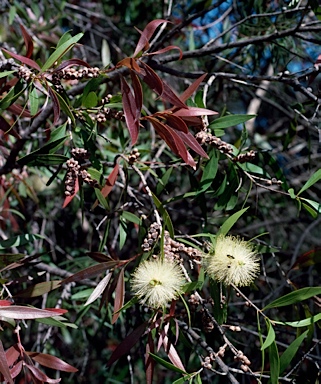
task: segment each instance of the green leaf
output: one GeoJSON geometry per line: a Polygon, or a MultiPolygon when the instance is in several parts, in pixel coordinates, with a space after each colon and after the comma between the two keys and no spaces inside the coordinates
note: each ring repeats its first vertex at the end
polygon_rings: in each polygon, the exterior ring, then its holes
{"type": "Polygon", "coordinates": [[[37,322],[52,326],[58,327],[60,328],[64,328],[68,327],[76,329],[78,328],[76,324],[62,321],[57,319],[64,319],[63,317],[59,316],[56,317],[58,318],[49,318],[35,319],[37,322]]]}
{"type": "Polygon", "coordinates": [[[23,245],[29,244],[34,242],[38,239],[43,239],[43,237],[37,234],[23,234],[25,235],[21,235],[10,238],[6,240],[1,240],[0,243],[0,250],[3,249],[14,247],[25,246],[23,245]]]}
{"type": "Polygon", "coordinates": [[[62,95],[57,92],[53,91],[58,99],[59,101],[60,106],[62,110],[71,120],[73,125],[77,124],[76,123],[75,118],[69,104],[68,105],[68,100],[65,100],[65,99],[62,95]]]}
{"type": "Polygon", "coordinates": [[[75,300],[86,299],[91,295],[94,290],[94,288],[89,288],[82,290],[76,293],[71,296],[71,300],[75,300]]]}
{"type": "Polygon", "coordinates": [[[275,300],[266,306],[263,310],[267,310],[266,309],[278,307],[285,306],[297,303],[310,298],[317,295],[321,294],[321,287],[307,287],[295,291],[290,293],[275,300]]]}
{"type": "Polygon", "coordinates": [[[171,238],[174,238],[174,230],[172,222],[169,215],[167,211],[162,204],[158,198],[152,193],[153,200],[156,207],[159,211],[163,218],[165,226],[166,226],[169,232],[171,238]]]}
{"type": "Polygon", "coordinates": [[[233,115],[229,115],[218,118],[213,121],[208,127],[212,129],[218,129],[216,128],[223,129],[227,128],[241,124],[257,116],[255,115],[244,115],[237,114],[233,115]]]}
{"type": "Polygon", "coordinates": [[[42,154],[36,153],[38,154],[30,154],[19,159],[18,162],[21,165],[26,165],[26,164],[34,166],[42,166],[59,165],[65,163],[69,158],[66,156],[58,154],[42,154]]]}
{"type": "Polygon", "coordinates": [[[221,307],[221,299],[222,295],[225,295],[226,291],[225,293],[226,288],[220,283],[215,282],[214,280],[210,279],[210,293],[212,298],[217,305],[214,305],[213,310],[213,315],[214,317],[220,325],[226,323],[227,317],[227,302],[225,302],[221,307]]]}
{"type": "Polygon", "coordinates": [[[38,112],[39,106],[39,96],[37,91],[36,88],[33,88],[29,93],[30,111],[31,115],[34,116],[38,112]]]}
{"type": "Polygon", "coordinates": [[[211,154],[210,159],[207,163],[203,171],[203,173],[197,194],[199,194],[205,192],[211,185],[217,173],[218,167],[218,160],[219,160],[218,156],[217,151],[213,150],[211,154]]]}
{"type": "Polygon", "coordinates": [[[292,322],[288,322],[272,321],[277,324],[289,326],[297,328],[302,327],[306,327],[311,325],[320,320],[321,320],[321,313],[320,313],[316,315],[308,318],[292,322]]]}
{"type": "Polygon", "coordinates": [[[40,283],[34,285],[22,291],[21,291],[14,295],[16,297],[24,297],[29,298],[34,297],[41,296],[44,294],[56,289],[60,286],[61,280],[56,280],[52,281],[47,281],[40,283]]]}
{"type": "Polygon", "coordinates": [[[304,208],[314,219],[317,218],[318,214],[319,213],[308,205],[302,202],[302,205],[304,208]]]}
{"type": "Polygon", "coordinates": [[[0,78],[6,77],[7,76],[11,74],[16,72],[15,70],[11,70],[9,71],[4,71],[0,73],[0,78]]]}
{"type": "Polygon", "coordinates": [[[94,91],[90,91],[87,96],[82,98],[82,103],[85,108],[92,108],[97,106],[98,102],[98,98],[95,92],[94,91]]]}
{"type": "MultiPolygon", "coordinates": [[[[321,204],[313,200],[308,199],[304,198],[301,198],[302,201],[304,201],[310,205],[316,212],[321,213],[321,204]]],[[[303,202],[302,204],[304,204],[303,202]]]]}
{"type": "Polygon", "coordinates": [[[308,180],[300,190],[297,195],[299,195],[304,191],[311,187],[311,186],[317,182],[321,179],[321,169],[320,169],[314,173],[308,180]]]}
{"type": "Polygon", "coordinates": [[[280,376],[290,364],[292,360],[295,356],[301,344],[306,337],[309,331],[310,330],[306,330],[306,331],[293,341],[283,353],[280,358],[280,376]]]}
{"type": "Polygon", "coordinates": [[[67,40],[67,41],[60,45],[58,44],[57,48],[56,49],[50,56],[41,69],[43,73],[44,72],[53,66],[55,62],[61,58],[64,55],[82,38],[84,34],[80,33],[75,36],[67,40]]]}
{"type": "Polygon", "coordinates": [[[262,168],[254,164],[247,162],[243,163],[238,164],[240,168],[248,172],[258,174],[256,175],[261,175],[266,177],[270,177],[268,173],[262,168]]]}
{"type": "Polygon", "coordinates": [[[269,321],[267,322],[268,326],[268,334],[261,348],[262,351],[271,346],[272,343],[275,342],[275,332],[270,322],[269,321]]]}
{"type": "Polygon", "coordinates": [[[95,188],[94,190],[97,198],[98,200],[105,210],[109,212],[110,208],[109,210],[109,205],[107,200],[103,195],[99,189],[95,188]]]}
{"type": "Polygon", "coordinates": [[[172,173],[173,169],[173,167],[169,167],[171,168],[168,168],[162,177],[159,181],[156,187],[156,195],[159,196],[162,191],[163,191],[167,184],[172,173]]]}
{"type": "Polygon", "coordinates": [[[292,199],[296,199],[296,194],[295,196],[294,190],[295,189],[292,188],[288,189],[288,192],[290,196],[292,199]]]}
{"type": "Polygon", "coordinates": [[[119,249],[121,250],[123,247],[126,241],[127,237],[127,225],[125,221],[120,217],[119,228],[119,249]]]}
{"type": "Polygon", "coordinates": [[[177,372],[183,374],[187,374],[186,372],[178,368],[174,365],[168,362],[154,354],[150,352],[149,353],[153,358],[155,360],[163,366],[171,371],[177,372]]]}
{"type": "Polygon", "coordinates": [[[9,92],[0,100],[0,108],[4,110],[6,109],[16,101],[24,92],[26,88],[23,83],[21,79],[15,86],[11,88],[9,92]]]}
{"type": "Polygon", "coordinates": [[[280,363],[279,355],[277,345],[275,341],[273,341],[268,350],[269,354],[270,370],[270,380],[271,384],[279,384],[280,363]]]}
{"type": "Polygon", "coordinates": [[[247,207],[235,213],[228,218],[221,227],[218,232],[217,235],[226,235],[241,216],[246,212],[249,207],[247,207]]]}
{"type": "Polygon", "coordinates": [[[121,217],[128,221],[132,222],[138,225],[142,225],[142,221],[141,218],[137,217],[136,215],[132,213],[127,211],[123,211],[121,215],[121,217]]]}

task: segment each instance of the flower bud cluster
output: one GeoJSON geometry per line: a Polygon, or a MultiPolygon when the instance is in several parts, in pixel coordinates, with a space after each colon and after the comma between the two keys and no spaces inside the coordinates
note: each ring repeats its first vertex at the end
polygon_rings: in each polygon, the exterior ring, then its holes
{"type": "Polygon", "coordinates": [[[140,156],[140,154],[137,148],[133,148],[129,156],[128,157],[129,164],[133,164],[137,161],[140,156]]]}
{"type": "Polygon", "coordinates": [[[152,223],[148,231],[147,235],[144,239],[142,246],[141,246],[144,252],[150,252],[153,246],[157,241],[160,235],[160,229],[161,229],[160,225],[156,223],[152,223]]]}
{"type": "Polygon", "coordinates": [[[110,103],[111,97],[112,99],[112,94],[107,94],[103,99],[102,97],[101,104],[102,105],[110,103]]]}
{"type": "Polygon", "coordinates": [[[250,150],[250,151],[243,154],[239,154],[239,155],[234,157],[233,160],[235,162],[243,163],[248,162],[250,162],[254,160],[256,156],[256,152],[254,150],[250,150]]]}
{"type": "Polygon", "coordinates": [[[246,355],[245,355],[240,349],[234,357],[234,360],[242,363],[240,367],[244,372],[248,372],[249,371],[249,367],[251,364],[251,362],[246,355]]]}
{"type": "Polygon", "coordinates": [[[6,71],[11,70],[15,67],[17,66],[17,65],[12,57],[8,59],[4,59],[0,61],[0,71],[6,71]]]}
{"type": "Polygon", "coordinates": [[[211,364],[214,360],[215,362],[215,357],[213,353],[209,354],[211,355],[205,357],[204,360],[204,362],[202,362],[202,366],[205,368],[210,369],[212,369],[212,364],[211,364]]]}
{"type": "Polygon", "coordinates": [[[91,114],[90,116],[92,119],[93,120],[97,120],[98,123],[103,123],[112,118],[118,120],[124,120],[124,115],[123,111],[120,111],[106,107],[104,107],[104,108],[100,110],[95,114],[91,114]]]}
{"type": "Polygon", "coordinates": [[[83,169],[79,163],[89,157],[88,151],[82,148],[75,148],[70,151],[74,157],[70,158],[66,163],[68,170],[66,175],[65,184],[65,196],[72,196],[75,192],[75,187],[77,178],[79,177],[86,183],[93,187],[97,187],[98,183],[96,180],[92,179],[90,175],[87,170],[83,169]]]}
{"type": "Polygon", "coordinates": [[[63,92],[64,89],[61,83],[61,79],[68,80],[79,80],[83,78],[98,78],[100,69],[97,67],[89,68],[85,67],[77,70],[74,68],[66,68],[59,70],[57,70],[52,73],[52,82],[55,86],[57,92],[63,92]]]}
{"type": "Polygon", "coordinates": [[[28,68],[24,66],[20,66],[18,70],[18,77],[22,79],[23,79],[28,82],[32,77],[35,77],[35,74],[28,68]]]}
{"type": "Polygon", "coordinates": [[[78,69],[78,70],[72,67],[73,68],[66,68],[59,70],[55,71],[52,76],[52,77],[57,79],[72,80],[79,80],[83,78],[95,78],[99,77],[100,68],[96,67],[85,67],[78,69]]]}
{"type": "Polygon", "coordinates": [[[70,158],[66,163],[68,170],[66,175],[65,184],[65,194],[66,196],[70,196],[74,194],[75,192],[75,187],[80,168],[78,161],[73,158],[70,158]]]}
{"type": "Polygon", "coordinates": [[[182,262],[181,253],[186,254],[187,256],[195,261],[199,262],[201,259],[202,253],[196,249],[192,247],[187,247],[182,243],[179,242],[172,239],[167,231],[165,231],[165,235],[164,252],[165,256],[168,260],[173,261],[182,262]]]}
{"type": "Polygon", "coordinates": [[[227,143],[223,141],[217,137],[208,132],[204,130],[198,132],[195,136],[196,139],[201,145],[206,144],[210,145],[218,149],[220,152],[225,153],[231,153],[233,152],[233,148],[227,143]]]}

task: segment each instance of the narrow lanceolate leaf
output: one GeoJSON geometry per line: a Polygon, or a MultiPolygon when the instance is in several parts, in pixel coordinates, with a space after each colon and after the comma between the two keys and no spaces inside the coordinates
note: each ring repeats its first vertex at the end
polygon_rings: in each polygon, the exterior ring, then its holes
{"type": "Polygon", "coordinates": [[[33,42],[31,37],[26,30],[22,24],[20,24],[20,28],[22,32],[24,40],[24,41],[26,48],[26,57],[29,58],[30,58],[33,52],[33,42]]]}
{"type": "Polygon", "coordinates": [[[95,277],[109,269],[113,268],[119,263],[116,261],[108,261],[110,262],[106,262],[102,263],[86,268],[63,280],[61,284],[63,285],[72,282],[80,281],[86,279],[90,278],[95,277]]]}
{"type": "Polygon", "coordinates": [[[172,113],[174,114],[174,115],[182,117],[190,117],[208,115],[214,115],[218,114],[218,112],[204,108],[194,107],[190,107],[186,108],[186,106],[184,109],[180,109],[172,113]]]}
{"type": "Polygon", "coordinates": [[[16,297],[35,297],[40,296],[53,290],[58,288],[60,286],[61,280],[56,280],[54,281],[48,281],[36,284],[22,291],[18,292],[15,296],[16,297]]]}
{"type": "Polygon", "coordinates": [[[183,93],[180,97],[180,99],[183,103],[184,102],[192,96],[193,94],[198,88],[203,80],[206,78],[207,74],[208,73],[205,73],[192,83],[183,93]]]}
{"type": "Polygon", "coordinates": [[[179,60],[181,60],[183,56],[183,53],[180,47],[172,45],[171,45],[162,49],[145,54],[149,56],[153,55],[157,55],[160,54],[165,53],[171,50],[178,50],[180,55],[179,60]]]}
{"type": "Polygon", "coordinates": [[[48,354],[33,352],[26,352],[28,351],[24,352],[35,361],[39,363],[40,365],[53,369],[66,372],[76,372],[79,370],[60,359],[54,356],[48,354]]]}
{"type": "Polygon", "coordinates": [[[165,331],[162,331],[162,341],[164,348],[165,352],[168,356],[173,365],[179,369],[184,372],[186,372],[186,370],[176,350],[171,342],[170,342],[168,337],[166,333],[165,335],[165,331]]]}
{"type": "Polygon", "coordinates": [[[306,331],[293,341],[283,353],[280,358],[280,375],[282,375],[285,370],[290,364],[292,360],[295,356],[301,344],[304,340],[309,332],[309,330],[306,330],[306,331]]]}
{"type": "Polygon", "coordinates": [[[176,131],[175,131],[165,124],[161,123],[157,119],[149,117],[148,119],[153,125],[156,131],[172,150],[173,152],[179,156],[189,165],[193,167],[196,166],[195,161],[190,157],[183,141],[176,131]]]}
{"type": "Polygon", "coordinates": [[[268,351],[269,351],[270,372],[270,378],[271,384],[278,384],[279,382],[280,366],[280,362],[278,350],[276,342],[274,341],[269,347],[268,351]]]}
{"type": "MultiPolygon", "coordinates": [[[[106,182],[105,186],[101,189],[100,194],[101,192],[102,197],[106,198],[108,196],[116,182],[118,175],[119,169],[119,165],[117,162],[116,164],[112,171],[108,177],[106,181],[106,182]]],[[[99,202],[97,199],[93,205],[92,209],[96,208],[99,202]]]]}
{"type": "Polygon", "coordinates": [[[50,87],[48,87],[48,91],[51,98],[52,99],[54,116],[53,124],[55,124],[58,122],[60,115],[60,107],[59,100],[57,96],[55,91],[50,87]]]}
{"type": "Polygon", "coordinates": [[[195,138],[190,132],[185,133],[183,132],[177,132],[180,137],[181,137],[185,144],[198,154],[203,157],[206,158],[208,158],[208,156],[201,146],[195,138]]]}
{"type": "Polygon", "coordinates": [[[137,44],[133,57],[135,57],[142,51],[146,51],[149,47],[149,41],[154,33],[158,26],[164,23],[166,23],[169,21],[162,19],[156,19],[147,24],[143,31],[139,31],[141,34],[140,38],[137,44]]]}
{"type": "Polygon", "coordinates": [[[89,305],[97,299],[103,292],[107,286],[112,276],[112,272],[109,272],[100,282],[91,294],[84,305],[86,306],[89,305]]]}
{"type": "Polygon", "coordinates": [[[295,291],[290,293],[275,300],[271,303],[266,306],[263,310],[265,310],[271,308],[284,306],[291,305],[321,294],[321,287],[307,287],[295,291]]]}
{"type": "Polygon", "coordinates": [[[268,334],[261,348],[262,351],[269,347],[275,340],[275,332],[273,327],[272,326],[270,322],[268,324],[268,334]]]}
{"type": "Polygon", "coordinates": [[[43,73],[44,72],[53,66],[56,61],[58,60],[65,54],[82,38],[83,34],[84,33],[80,33],[75,36],[71,38],[67,41],[58,47],[51,55],[45,63],[41,69],[43,73]]]}
{"type": "Polygon", "coordinates": [[[41,371],[41,370],[34,366],[29,364],[25,364],[25,367],[31,371],[33,376],[38,380],[41,382],[43,382],[51,384],[59,383],[61,380],[62,379],[52,379],[50,378],[41,371]]]}
{"type": "Polygon", "coordinates": [[[139,119],[141,111],[139,107],[136,102],[135,97],[132,93],[128,84],[125,79],[121,76],[121,89],[123,106],[126,123],[130,134],[132,145],[134,145],[137,141],[139,130],[139,119]]]}
{"type": "Polygon", "coordinates": [[[300,190],[298,193],[299,196],[301,193],[309,188],[314,184],[320,180],[321,180],[321,169],[320,169],[314,173],[304,185],[300,190]]]}
{"type": "Polygon", "coordinates": [[[35,69],[39,71],[40,71],[40,67],[34,60],[30,59],[27,57],[11,52],[4,48],[0,48],[12,57],[26,65],[35,69]]]}
{"type": "Polygon", "coordinates": [[[235,213],[226,220],[221,227],[217,235],[226,235],[233,226],[241,216],[244,212],[245,213],[248,208],[245,208],[235,213]]]}
{"type": "Polygon", "coordinates": [[[153,380],[153,376],[155,363],[153,359],[151,358],[150,353],[154,353],[154,341],[152,336],[150,332],[148,335],[148,340],[146,345],[145,362],[146,384],[152,384],[153,380]]]}
{"type": "Polygon", "coordinates": [[[178,131],[185,132],[183,133],[188,133],[188,128],[184,120],[177,116],[171,113],[161,112],[159,113],[155,114],[161,118],[162,118],[166,119],[167,125],[168,125],[172,128],[178,131]]]}
{"type": "Polygon", "coordinates": [[[31,307],[28,307],[16,305],[10,305],[12,306],[4,307],[0,307],[0,316],[19,320],[26,319],[35,319],[42,318],[58,316],[56,315],[58,314],[52,311],[39,309],[31,307]]]}
{"type": "Polygon", "coordinates": [[[112,322],[110,323],[114,324],[117,320],[120,315],[121,312],[119,311],[122,307],[124,303],[125,290],[124,273],[124,269],[123,267],[120,271],[115,291],[115,292],[114,313],[112,318],[112,322]]]}
{"type": "Polygon", "coordinates": [[[116,361],[121,357],[129,352],[132,347],[137,343],[145,331],[146,327],[148,323],[144,322],[129,334],[117,347],[112,354],[107,364],[107,367],[109,367],[116,361]]]}
{"type": "Polygon", "coordinates": [[[7,383],[12,384],[14,383],[11,376],[8,364],[2,342],[0,341],[0,372],[7,383]]]}

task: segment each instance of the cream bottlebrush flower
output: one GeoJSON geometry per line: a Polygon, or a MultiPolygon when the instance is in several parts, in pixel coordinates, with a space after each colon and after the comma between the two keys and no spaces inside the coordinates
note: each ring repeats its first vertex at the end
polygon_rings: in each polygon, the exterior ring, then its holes
{"type": "Polygon", "coordinates": [[[164,307],[169,302],[173,299],[177,298],[182,291],[182,288],[185,283],[185,279],[183,273],[178,264],[158,259],[143,262],[137,267],[132,276],[131,285],[133,293],[140,299],[140,302],[154,308],[164,307]]]}
{"type": "Polygon", "coordinates": [[[210,251],[207,257],[208,260],[207,271],[210,276],[216,281],[224,283],[225,285],[246,286],[250,285],[258,274],[260,269],[259,259],[251,244],[238,238],[231,236],[219,236],[216,240],[216,244],[214,249],[210,251]]]}

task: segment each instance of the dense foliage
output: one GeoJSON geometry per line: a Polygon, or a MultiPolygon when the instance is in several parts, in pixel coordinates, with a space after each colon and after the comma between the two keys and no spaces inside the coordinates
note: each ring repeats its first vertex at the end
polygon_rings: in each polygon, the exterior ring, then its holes
{"type": "Polygon", "coordinates": [[[0,102],[0,265],[1,299],[0,373],[2,382],[33,383],[132,383],[136,382],[159,383],[315,383],[320,372],[320,212],[320,104],[319,93],[321,10],[315,1],[134,1],[68,2],[49,0],[39,2],[1,1],[0,102]]]}

